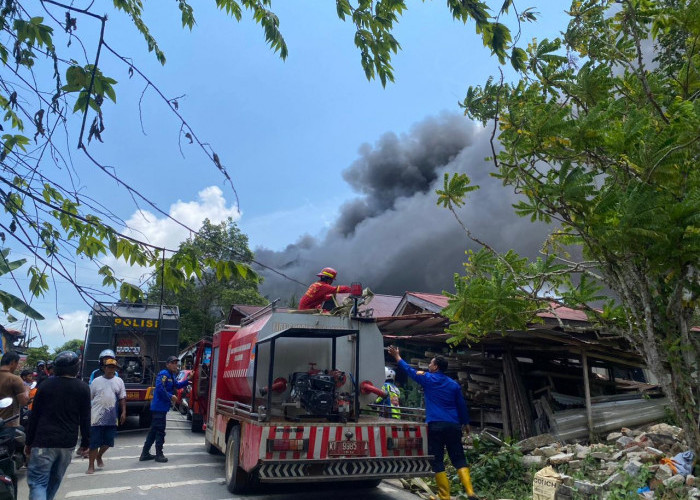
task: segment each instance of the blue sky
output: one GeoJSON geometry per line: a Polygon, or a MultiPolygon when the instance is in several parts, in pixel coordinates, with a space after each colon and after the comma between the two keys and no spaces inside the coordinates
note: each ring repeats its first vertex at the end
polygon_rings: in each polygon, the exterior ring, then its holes
{"type": "MultiPolygon", "coordinates": [[[[281,250],[305,234],[320,237],[337,218],[340,205],[358,195],[341,175],[357,158],[363,144],[375,145],[384,133],[409,134],[414,124],[446,112],[460,113],[456,103],[463,98],[468,86],[479,84],[498,71],[498,63],[484,47],[471,22],[466,25],[453,21],[443,1],[411,2],[394,33],[403,48],[393,59],[396,81],[383,88],[378,81],[366,81],[353,40],[353,26],[336,18],[334,2],[273,2],[290,53],[284,62],[265,44],[263,32],[246,11],[240,24],[211,6],[194,6],[197,24],[192,32],[180,28],[179,11],[174,3],[146,2],[145,19],[168,59],[161,67],[124,14],[109,11],[105,39],[118,53],[131,58],[168,98],[178,97],[179,110],[202,141],[211,145],[226,166],[240,198],[240,215],[235,209],[235,196],[206,156],[182,139],[183,159],[178,148],[179,123],[164,104],[138,77],[128,78],[127,67],[103,50],[101,58],[102,72],[116,79],[117,105],[105,104],[104,144],[93,141],[88,150],[102,162],[114,166],[116,173],[163,209],[194,227],[206,216],[217,222],[231,214],[250,239],[251,247],[281,250]]],[[[72,158],[82,186],[123,218],[135,232],[155,243],[176,246],[187,234],[158,215],[139,216],[131,198],[86,161],[75,148],[79,122],[76,117],[70,126],[72,158]]],[[[48,317],[39,326],[45,343],[54,346],[83,335],[88,306],[64,284],[58,283],[59,298],[53,292],[31,303],[48,317]]],[[[564,29],[566,2],[541,2],[539,23],[525,26],[522,40],[552,38],[564,29]]],[[[77,15],[80,35],[90,61],[94,56],[98,23],[77,15]]],[[[75,274],[84,282],[99,285],[92,263],[79,261],[75,274]]],[[[120,268],[124,275],[136,281],[142,272],[120,268]]],[[[60,18],[63,12],[58,8],[51,11],[60,18]]]]}

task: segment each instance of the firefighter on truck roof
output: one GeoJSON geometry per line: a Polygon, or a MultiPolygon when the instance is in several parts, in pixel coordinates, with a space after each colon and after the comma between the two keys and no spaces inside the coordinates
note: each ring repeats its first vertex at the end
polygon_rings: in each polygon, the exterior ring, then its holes
{"type": "Polygon", "coordinates": [[[351,290],[349,286],[341,285],[337,286],[331,285],[337,276],[337,271],[329,267],[324,267],[317,275],[320,279],[311,285],[301,299],[299,305],[298,309],[303,310],[316,309],[329,310],[333,308],[332,299],[337,293],[349,293],[351,290]]]}

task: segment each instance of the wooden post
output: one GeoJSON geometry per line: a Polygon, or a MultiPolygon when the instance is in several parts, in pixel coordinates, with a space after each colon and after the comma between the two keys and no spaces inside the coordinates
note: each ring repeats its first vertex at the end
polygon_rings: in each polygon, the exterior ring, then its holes
{"type": "Polygon", "coordinates": [[[507,396],[506,387],[503,374],[501,374],[499,378],[500,401],[501,407],[501,415],[502,419],[503,431],[505,437],[511,437],[511,432],[509,420],[509,410],[507,402],[507,396]]]}
{"type": "Polygon", "coordinates": [[[593,420],[592,415],[591,400],[589,378],[589,372],[588,361],[587,356],[585,351],[581,351],[582,363],[583,367],[584,383],[585,401],[587,418],[589,434],[589,439],[592,443],[594,437],[593,428],[593,420]]]}

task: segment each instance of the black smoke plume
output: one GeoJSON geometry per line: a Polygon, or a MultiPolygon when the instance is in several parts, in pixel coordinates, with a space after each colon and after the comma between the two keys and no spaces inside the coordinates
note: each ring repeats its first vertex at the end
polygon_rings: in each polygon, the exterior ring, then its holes
{"type": "MultiPolygon", "coordinates": [[[[438,117],[431,117],[416,125],[404,136],[386,132],[374,146],[364,144],[359,149],[359,158],[343,172],[343,176],[359,196],[343,205],[337,220],[324,236],[317,238],[307,235],[283,250],[256,249],[256,259],[303,283],[312,283],[319,269],[329,266],[339,270],[338,285],[358,281],[376,293],[401,295],[407,291],[439,293],[444,290],[453,291],[453,274],[461,271],[467,248],[475,249],[449,211],[436,205],[436,190],[442,187],[444,173],[465,172],[481,189],[469,195],[467,203],[459,212],[460,217],[475,235],[501,251],[512,248],[524,255],[535,256],[546,236],[547,228],[516,216],[511,205],[517,200],[514,192],[489,175],[494,165],[484,160],[491,154],[489,142],[490,130],[481,129],[460,115],[444,114],[438,117]]],[[[305,291],[305,287],[264,270],[259,270],[265,280],[260,291],[270,299],[281,298],[285,304],[292,295],[298,299],[305,291]]]]}

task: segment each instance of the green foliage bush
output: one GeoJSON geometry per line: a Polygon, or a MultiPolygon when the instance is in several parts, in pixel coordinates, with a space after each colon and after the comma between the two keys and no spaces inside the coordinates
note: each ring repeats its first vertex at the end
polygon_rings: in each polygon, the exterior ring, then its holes
{"type": "MultiPolygon", "coordinates": [[[[523,462],[523,455],[518,447],[510,443],[500,446],[490,441],[484,440],[475,435],[472,442],[472,446],[465,450],[473,485],[476,493],[482,500],[495,500],[501,498],[514,498],[526,500],[531,498],[532,490],[532,482],[535,470],[526,468],[523,462]]],[[[455,468],[449,462],[446,455],[446,470],[451,486],[451,495],[463,499],[467,498],[455,468]]],[[[428,482],[435,488],[435,481],[431,478],[428,482]]]]}

